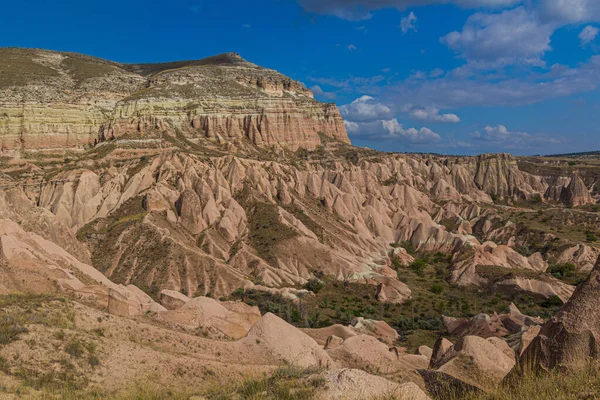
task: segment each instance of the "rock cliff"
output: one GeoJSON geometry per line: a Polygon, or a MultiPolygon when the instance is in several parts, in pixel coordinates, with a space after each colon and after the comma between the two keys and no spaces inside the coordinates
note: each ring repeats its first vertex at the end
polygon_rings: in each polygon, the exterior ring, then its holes
{"type": "Polygon", "coordinates": [[[97,142],[125,135],[135,137],[162,134],[181,134],[190,139],[247,140],[254,145],[293,149],[304,148],[313,149],[321,144],[320,135],[350,143],[337,106],[314,101],[312,92],[299,83],[275,71],[263,68],[243,60],[239,55],[231,53],[196,61],[156,64],[126,65],[77,54],[30,49],[0,48],[0,148],[4,154],[17,155],[29,150],[80,150],[97,142]]]}

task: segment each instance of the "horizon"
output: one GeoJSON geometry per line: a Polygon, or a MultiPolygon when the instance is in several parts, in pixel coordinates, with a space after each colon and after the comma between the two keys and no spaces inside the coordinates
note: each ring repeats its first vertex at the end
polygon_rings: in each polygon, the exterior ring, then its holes
{"type": "Polygon", "coordinates": [[[600,9],[589,0],[573,0],[569,3],[546,0],[452,1],[431,0],[425,3],[411,0],[378,1],[338,0],[330,2],[262,0],[252,6],[238,0],[217,3],[206,1],[168,3],[155,0],[150,8],[137,0],[118,3],[112,0],[99,5],[75,6],[71,0],[49,5],[37,0],[33,5],[11,4],[7,9],[14,17],[0,27],[0,46],[32,48],[79,53],[125,64],[157,63],[200,59],[229,52],[239,53],[244,59],[263,67],[276,70],[302,83],[314,92],[316,100],[337,103],[353,144],[382,151],[469,155],[485,153],[509,153],[515,155],[550,155],[595,151],[600,123],[600,58],[597,38],[600,9]],[[581,13],[570,13],[574,1],[581,13]]]}

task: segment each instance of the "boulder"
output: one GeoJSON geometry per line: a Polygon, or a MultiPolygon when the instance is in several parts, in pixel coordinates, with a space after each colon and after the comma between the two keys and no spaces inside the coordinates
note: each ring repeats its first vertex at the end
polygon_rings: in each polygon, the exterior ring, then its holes
{"type": "Polygon", "coordinates": [[[325,350],[328,350],[333,349],[340,346],[344,341],[344,339],[334,335],[330,335],[325,342],[324,347],[325,350]]]}
{"type": "Polygon", "coordinates": [[[451,376],[467,384],[486,391],[492,391],[496,387],[515,365],[514,351],[504,341],[498,338],[490,338],[486,339],[475,336],[466,336],[461,339],[440,358],[431,364],[431,368],[451,376]]]}
{"type": "Polygon", "coordinates": [[[179,292],[171,290],[167,290],[165,289],[160,292],[159,296],[160,302],[166,309],[171,310],[175,310],[180,308],[186,304],[190,299],[189,297],[179,292]]]}
{"type": "Polygon", "coordinates": [[[433,355],[433,350],[431,347],[423,345],[424,346],[420,346],[417,351],[417,354],[427,357],[428,360],[432,360],[431,359],[433,355]]]}
{"type": "Polygon", "coordinates": [[[336,336],[344,340],[350,337],[358,335],[357,331],[351,326],[345,326],[340,324],[336,324],[331,326],[323,328],[305,329],[300,329],[305,333],[315,340],[320,345],[324,346],[328,338],[332,336],[336,336]]]}
{"type": "Polygon", "coordinates": [[[382,377],[369,374],[361,370],[353,369],[342,369],[325,373],[326,389],[316,395],[316,399],[321,400],[326,400],[333,399],[337,400],[358,399],[364,400],[390,398],[412,400],[426,400],[430,399],[416,384],[411,382],[400,384],[390,381],[382,377]]]}
{"type": "Polygon", "coordinates": [[[231,312],[216,300],[206,297],[198,297],[188,301],[180,309],[166,311],[158,314],[157,318],[162,321],[188,329],[200,329],[204,335],[216,338],[222,338],[239,339],[245,336],[248,332],[242,324],[244,318],[235,313],[231,312]]]}
{"type": "Polygon", "coordinates": [[[132,317],[142,313],[142,304],[138,298],[132,293],[126,290],[119,290],[111,288],[108,291],[108,312],[111,314],[123,317],[132,317]]]}
{"type": "Polygon", "coordinates": [[[267,313],[252,327],[245,338],[240,341],[241,345],[252,346],[258,346],[263,354],[266,354],[277,360],[302,367],[311,367],[315,366],[328,367],[332,364],[332,360],[325,350],[320,346],[311,338],[297,328],[289,324],[280,318],[271,313],[267,313]]]}
{"type": "Polygon", "coordinates": [[[439,362],[442,358],[454,345],[452,342],[445,338],[440,336],[436,342],[432,351],[432,354],[430,358],[430,366],[435,364],[439,362]]]}
{"type": "Polygon", "coordinates": [[[389,345],[391,345],[398,340],[400,337],[397,331],[391,327],[384,321],[380,321],[362,318],[362,316],[351,320],[351,326],[355,329],[358,334],[365,334],[370,335],[380,340],[389,345]]]}

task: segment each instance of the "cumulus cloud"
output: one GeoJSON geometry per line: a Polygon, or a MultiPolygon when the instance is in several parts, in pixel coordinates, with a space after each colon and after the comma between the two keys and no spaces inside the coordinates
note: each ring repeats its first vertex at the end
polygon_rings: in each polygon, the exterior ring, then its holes
{"type": "Polygon", "coordinates": [[[427,107],[413,106],[407,105],[402,107],[402,111],[408,113],[412,118],[417,120],[424,121],[432,123],[458,123],[462,120],[455,114],[450,113],[442,114],[439,113],[440,110],[435,107],[427,107]]]}
{"type": "Polygon", "coordinates": [[[391,109],[386,105],[382,103],[378,100],[370,96],[363,96],[350,103],[350,104],[339,107],[341,113],[344,118],[349,121],[360,122],[373,122],[373,121],[391,118],[393,114],[391,109]]]}
{"type": "Polygon", "coordinates": [[[541,135],[533,135],[523,132],[516,132],[510,131],[503,125],[491,126],[487,125],[483,130],[483,132],[477,131],[472,135],[473,139],[481,141],[489,142],[495,145],[503,147],[507,149],[513,149],[525,147],[546,146],[549,144],[559,144],[560,141],[552,137],[541,135]]]}
{"type": "Polygon", "coordinates": [[[399,10],[404,10],[410,7],[424,6],[438,4],[452,4],[466,8],[480,8],[484,7],[493,8],[499,8],[512,6],[520,3],[524,0],[326,0],[298,0],[298,3],[302,6],[305,11],[320,14],[333,15],[343,19],[355,21],[370,19],[372,16],[371,11],[387,8],[395,8],[399,10]]]}
{"type": "Polygon", "coordinates": [[[332,100],[336,98],[336,94],[332,92],[325,92],[319,85],[315,85],[309,88],[311,89],[316,96],[322,97],[326,99],[332,100]]]}
{"type": "Polygon", "coordinates": [[[368,122],[363,122],[345,121],[344,123],[348,132],[351,136],[361,136],[367,138],[385,140],[401,140],[416,144],[421,143],[430,143],[439,141],[441,139],[439,135],[428,128],[424,127],[419,129],[413,128],[406,128],[395,118],[387,120],[383,120],[368,122]]]}
{"type": "Polygon", "coordinates": [[[349,44],[347,47],[348,50],[351,51],[356,51],[358,48],[353,44],[349,44]]]}
{"type": "Polygon", "coordinates": [[[599,29],[591,25],[586,27],[580,32],[579,37],[581,45],[581,46],[585,46],[591,43],[595,40],[597,36],[600,31],[599,29]]]}
{"type": "Polygon", "coordinates": [[[407,16],[401,19],[400,27],[402,31],[405,35],[409,30],[413,30],[416,31],[416,27],[415,24],[417,20],[417,18],[413,12],[409,12],[411,13],[407,16]]]}
{"type": "Polygon", "coordinates": [[[493,14],[481,13],[476,13],[469,17],[461,32],[454,31],[441,38],[441,42],[457,52],[464,58],[470,61],[489,63],[497,66],[519,63],[538,65],[544,64],[541,59],[545,52],[551,50],[550,43],[551,36],[555,29],[555,25],[542,24],[536,13],[524,7],[517,8],[493,14]]]}

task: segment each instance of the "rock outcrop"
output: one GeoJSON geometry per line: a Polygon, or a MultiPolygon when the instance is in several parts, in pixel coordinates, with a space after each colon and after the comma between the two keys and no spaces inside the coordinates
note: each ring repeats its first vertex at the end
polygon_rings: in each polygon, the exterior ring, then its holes
{"type": "Polygon", "coordinates": [[[330,356],[311,338],[297,329],[271,313],[267,313],[251,328],[246,337],[239,342],[243,345],[257,347],[266,354],[287,363],[302,367],[329,367],[332,363],[330,356]]]}
{"type": "Polygon", "coordinates": [[[582,368],[592,360],[597,359],[600,352],[600,310],[597,303],[600,296],[600,257],[594,268],[585,282],[578,286],[570,300],[565,304],[559,312],[543,325],[538,335],[527,348],[521,358],[521,362],[524,366],[549,370],[556,368],[582,368]]]}
{"type": "Polygon", "coordinates": [[[414,383],[406,383],[400,384],[392,382],[382,377],[371,375],[361,370],[353,369],[343,369],[329,372],[324,375],[327,389],[317,395],[317,399],[322,400],[326,400],[333,399],[337,400],[350,399],[359,399],[363,400],[387,398],[394,398],[406,400],[426,400],[431,399],[414,383]]]}
{"type": "Polygon", "coordinates": [[[596,202],[592,197],[582,178],[575,174],[571,176],[570,182],[567,186],[562,189],[560,196],[560,200],[566,204],[575,207],[590,204],[595,204],[596,202]]]}
{"type": "Polygon", "coordinates": [[[468,320],[464,318],[460,319],[442,316],[442,320],[449,335],[457,337],[470,336],[476,336],[484,338],[495,337],[503,337],[514,334],[520,333],[525,328],[542,325],[543,321],[540,317],[532,317],[522,314],[512,302],[503,314],[492,314],[494,315],[480,314],[468,320]]]}
{"type": "Polygon", "coordinates": [[[196,61],[148,65],[125,65],[78,54],[29,49],[0,48],[0,67],[3,76],[0,82],[0,146],[3,154],[19,154],[29,150],[80,150],[101,141],[125,135],[143,137],[162,135],[183,135],[190,139],[205,138],[217,141],[248,141],[256,145],[292,149],[304,148],[313,149],[322,144],[320,135],[350,143],[340,113],[334,104],[324,104],[314,100],[312,92],[299,83],[276,72],[245,61],[239,55],[231,53],[196,61]]]}
{"type": "Polygon", "coordinates": [[[444,355],[431,364],[430,368],[441,374],[448,375],[467,384],[485,391],[492,391],[511,370],[515,364],[515,356],[513,351],[503,340],[494,337],[486,339],[475,336],[466,336],[458,341],[454,346],[446,351],[444,355]]]}

